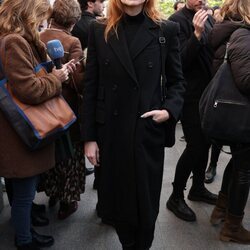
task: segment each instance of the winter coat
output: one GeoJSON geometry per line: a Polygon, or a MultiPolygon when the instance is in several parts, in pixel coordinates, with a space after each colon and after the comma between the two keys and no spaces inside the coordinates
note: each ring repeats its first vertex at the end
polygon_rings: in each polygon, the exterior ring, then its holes
{"type": "MultiPolygon", "coordinates": [[[[27,34],[23,37],[17,34],[10,34],[4,38],[5,42],[5,48],[1,48],[0,59],[2,63],[3,71],[9,82],[13,94],[21,101],[28,104],[39,104],[61,93],[61,82],[56,76],[51,73],[49,73],[41,77],[37,77],[34,72],[34,67],[40,63],[47,60],[46,52],[43,44],[34,44],[29,34],[27,34]]],[[[20,178],[32,176],[42,173],[54,166],[54,144],[49,145],[38,150],[31,152],[21,140],[18,135],[13,129],[0,109],[0,175],[9,178],[20,178]]],[[[0,39],[0,46],[3,46],[3,41],[1,36],[0,39]]],[[[0,79],[4,78],[3,73],[0,73],[0,79]]]]}
{"type": "Polygon", "coordinates": [[[159,36],[159,26],[146,16],[129,49],[122,23],[119,24],[117,32],[119,40],[114,32],[109,37],[107,43],[104,38],[105,24],[94,22],[90,29],[87,60],[85,76],[84,107],[84,141],[97,141],[100,151],[100,179],[98,191],[98,206],[101,217],[111,218],[116,222],[136,225],[140,222],[143,227],[153,227],[159,210],[159,203],[163,172],[164,146],[165,142],[172,139],[175,133],[174,129],[166,130],[166,125],[174,123],[178,120],[182,107],[185,81],[183,77],[179,52],[178,25],[168,20],[163,26],[166,42],[166,58],[167,94],[165,102],[161,103],[161,88],[160,84],[161,68],[161,62],[159,36]],[[167,109],[171,116],[170,120],[164,123],[157,124],[150,118],[145,119],[141,118],[141,114],[154,109],[167,109]]]}
{"type": "Polygon", "coordinates": [[[96,19],[95,15],[87,11],[83,11],[81,18],[76,24],[73,29],[72,31],[72,35],[76,37],[80,40],[83,51],[84,50],[87,48],[88,44],[88,37],[90,24],[94,21],[96,21],[96,19]]]}
{"type": "MultiPolygon", "coordinates": [[[[83,57],[83,53],[79,39],[71,35],[70,32],[63,27],[53,23],[51,27],[41,32],[40,37],[42,41],[46,44],[50,40],[56,39],[60,40],[64,48],[65,55],[61,61],[63,65],[72,59],[78,60],[83,57]]],[[[65,99],[69,104],[75,113],[78,118],[78,112],[82,94],[83,92],[83,61],[81,61],[76,70],[70,77],[68,81],[62,84],[62,94],[65,99]]],[[[80,141],[80,132],[79,123],[77,122],[71,126],[70,131],[71,138],[75,141],[80,141]]]]}
{"type": "MultiPolygon", "coordinates": [[[[185,96],[185,103],[195,103],[198,105],[199,100],[205,88],[213,76],[211,71],[212,67],[213,52],[208,40],[208,36],[210,31],[206,29],[203,33],[201,40],[199,41],[194,34],[194,27],[192,22],[195,12],[189,9],[185,6],[184,8],[170,16],[169,20],[179,23],[180,27],[180,36],[181,54],[183,69],[184,76],[187,83],[186,91],[185,96]]],[[[211,28],[214,23],[213,17],[209,16],[205,24],[211,28]]]]}
{"type": "Polygon", "coordinates": [[[211,37],[210,38],[212,46],[215,51],[215,58],[213,64],[214,69],[214,73],[216,72],[223,61],[226,49],[226,45],[229,41],[230,45],[228,51],[228,57],[232,71],[235,82],[241,91],[246,94],[250,96],[250,75],[249,71],[250,61],[250,46],[249,42],[250,34],[250,25],[244,25],[241,23],[228,20],[224,20],[223,22],[215,25],[211,33],[211,37]]]}

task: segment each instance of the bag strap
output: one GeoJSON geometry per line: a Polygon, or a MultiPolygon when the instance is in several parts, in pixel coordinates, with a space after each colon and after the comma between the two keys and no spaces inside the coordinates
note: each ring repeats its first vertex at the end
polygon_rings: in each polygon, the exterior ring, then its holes
{"type": "Polygon", "coordinates": [[[224,57],[224,62],[228,62],[228,51],[230,43],[228,42],[227,41],[226,48],[226,49],[224,57]]]}
{"type": "Polygon", "coordinates": [[[161,63],[161,97],[162,104],[165,101],[166,97],[166,87],[167,81],[165,69],[166,53],[166,39],[163,32],[162,27],[162,25],[161,24],[159,31],[159,41],[160,45],[161,63]]]}

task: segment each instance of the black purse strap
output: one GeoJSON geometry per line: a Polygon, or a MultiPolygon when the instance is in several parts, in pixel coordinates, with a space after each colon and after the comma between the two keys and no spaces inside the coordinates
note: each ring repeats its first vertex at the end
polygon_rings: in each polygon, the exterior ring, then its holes
{"type": "Polygon", "coordinates": [[[166,97],[166,87],[167,81],[165,69],[166,53],[166,39],[162,30],[162,27],[160,27],[159,32],[159,41],[160,45],[161,63],[161,97],[162,104],[165,101],[166,97]]]}

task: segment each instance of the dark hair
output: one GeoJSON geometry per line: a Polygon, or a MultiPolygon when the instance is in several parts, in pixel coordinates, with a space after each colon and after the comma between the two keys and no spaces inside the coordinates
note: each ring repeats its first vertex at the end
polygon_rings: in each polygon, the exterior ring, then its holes
{"type": "Polygon", "coordinates": [[[182,1],[176,1],[173,6],[174,10],[177,10],[178,4],[183,3],[184,4],[186,2],[182,1]]]}
{"type": "Polygon", "coordinates": [[[88,2],[93,2],[93,3],[97,0],[78,0],[79,3],[81,7],[82,12],[83,11],[87,10],[88,6],[88,2]]]}
{"type": "Polygon", "coordinates": [[[53,5],[53,12],[52,16],[55,22],[56,23],[66,28],[68,28],[72,25],[73,25],[80,19],[81,15],[81,11],[80,6],[77,0],[70,0],[72,1],[64,0],[55,0],[54,4],[53,5]]]}

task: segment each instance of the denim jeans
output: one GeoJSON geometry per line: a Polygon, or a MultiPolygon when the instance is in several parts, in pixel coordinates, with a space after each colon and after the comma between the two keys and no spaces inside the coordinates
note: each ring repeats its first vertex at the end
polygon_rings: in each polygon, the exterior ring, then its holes
{"type": "Polygon", "coordinates": [[[11,210],[12,222],[15,230],[16,242],[17,245],[23,245],[32,242],[32,238],[30,230],[31,224],[31,212],[32,202],[35,196],[37,185],[38,176],[31,177],[18,179],[11,179],[12,186],[13,190],[13,197],[11,210]]]}

